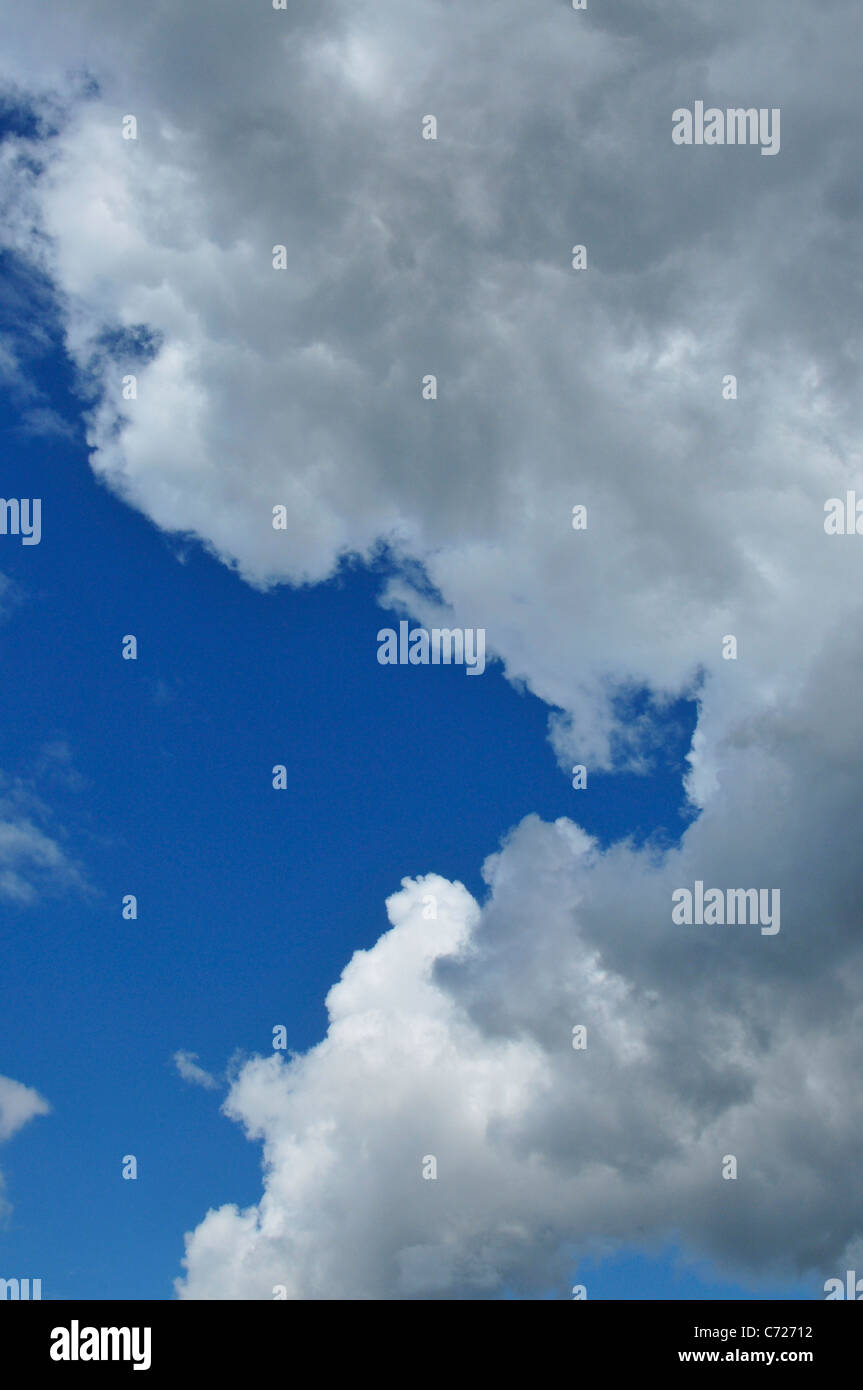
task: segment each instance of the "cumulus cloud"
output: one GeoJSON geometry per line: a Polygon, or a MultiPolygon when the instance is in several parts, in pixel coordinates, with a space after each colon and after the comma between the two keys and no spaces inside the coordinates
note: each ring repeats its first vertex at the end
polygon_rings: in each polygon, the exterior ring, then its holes
{"type": "Polygon", "coordinates": [[[406,882],[387,904],[392,929],[369,951],[357,952],[327,999],[331,1026],[323,1043],[286,1064],[277,1055],[250,1060],[233,1083],[224,1110],[264,1147],[264,1195],[251,1209],[222,1205],[188,1235],[182,1298],[270,1298],[280,1284],[291,1298],[485,1298],[550,1289],[565,1297],[576,1260],[634,1242],[649,1247],[673,1234],[738,1279],[840,1268],[860,1229],[863,1200],[856,1159],[863,1113],[856,1084],[863,975],[860,947],[847,950],[847,883],[813,884],[807,896],[792,865],[807,848],[807,827],[787,823],[771,836],[772,866],[791,909],[778,938],[766,940],[755,926],[671,929],[671,892],[698,874],[725,882],[730,865],[745,885],[763,866],[749,839],[770,805],[763,761],[735,769],[745,799],[735,845],[716,847],[728,818],[711,810],[689,833],[683,846],[654,865],[625,844],[604,852],[572,822],[526,818],[484,868],[490,896],[481,909],[463,887],[431,875],[406,882]],[[738,1181],[722,1179],[725,1156],[738,1159],[738,1181]],[[806,927],[816,914],[820,925],[816,953],[806,927]],[[572,1048],[572,1030],[586,1027],[586,1048],[572,1048]],[[429,1156],[438,1164],[434,1181],[422,1175],[429,1156]]]}
{"type": "Polygon", "coordinates": [[[166,531],[193,535],[255,586],[321,581],[348,555],[371,557],[384,544],[395,565],[383,601],[423,621],[483,628],[506,673],[548,702],[558,757],[598,767],[642,766],[654,733],[621,717],[620,692],[646,686],[655,708],[685,692],[700,702],[687,786],[702,814],[671,855],[592,845],[575,825],[524,820],[489,863],[486,904],[430,875],[390,899],[391,932],[352,961],[330,996],[331,1031],[305,1058],[252,1060],[233,1082],[226,1108],[265,1149],[265,1195],[252,1209],[211,1212],[188,1240],[186,1297],[268,1297],[282,1283],[297,1297],[487,1295],[557,1277],[574,1248],[668,1231],[749,1270],[833,1261],[863,1224],[863,1195],[854,1172],[860,986],[857,827],[861,574],[856,540],[823,534],[824,501],[860,484],[859,310],[854,301],[863,202],[853,178],[860,113],[853,3],[831,0],[829,24],[804,0],[592,6],[378,0],[250,10],[222,0],[159,11],[87,0],[9,16],[3,59],[15,93],[42,113],[41,137],[17,136],[0,146],[6,245],[53,283],[89,407],[88,437],[96,474],[166,531]],[[782,888],[782,933],[673,927],[669,893],[698,879],[782,888]],[[700,97],[717,105],[782,107],[782,152],[672,146],[671,111],[700,97]],[[739,1155],[739,1182],[718,1180],[722,1153],[739,1155]],[[437,921],[421,916],[421,890],[440,897],[437,921]],[[583,1055],[568,1045],[579,1021],[592,1039],[583,1055]],[[419,1160],[437,1154],[439,1180],[422,1181],[419,1160]],[[420,139],[423,114],[437,115],[438,141],[420,139]],[[420,398],[424,374],[438,375],[438,400],[420,398]],[[588,270],[570,268],[575,243],[588,246],[588,270]],[[121,139],[122,116],[137,116],[138,140],[121,139]],[[577,503],[588,507],[588,530],[570,527],[577,503]],[[721,659],[726,634],[738,637],[738,660],[721,659]],[[737,401],[721,398],[726,373],[739,380],[737,401]],[[126,374],[138,376],[137,400],[122,399],[126,374]],[[272,269],[273,246],[287,247],[287,270],[272,269]],[[278,503],[287,506],[287,531],[270,524],[278,503]]]}
{"type": "MultiPolygon", "coordinates": [[[[89,430],[95,471],[166,530],[194,533],[254,584],[323,580],[347,553],[372,554],[381,541],[421,564],[460,626],[484,625],[508,672],[563,712],[555,731],[562,759],[579,750],[596,764],[614,761],[614,683],[633,679],[665,695],[691,690],[699,671],[721,679],[720,639],[733,630],[746,652],[746,674],[713,696],[710,718],[726,724],[779,680],[791,680],[817,638],[798,616],[837,602],[856,611],[856,554],[826,542],[822,505],[855,477],[860,421],[849,368],[859,330],[845,290],[853,263],[858,202],[842,168],[852,168],[857,93],[840,39],[854,6],[837,3],[828,31],[803,3],[748,8],[666,3],[649,20],[623,5],[583,17],[560,5],[525,14],[521,2],[453,8],[417,2],[244,12],[227,3],[188,8],[155,24],[132,4],[88,10],[72,25],[56,5],[45,51],[37,60],[25,18],[8,62],[56,84],[70,53],[94,69],[101,95],[69,101],[59,137],[38,147],[42,172],[7,155],[8,176],[23,194],[6,238],[52,276],[68,306],[68,346],[96,397],[89,430]],[[785,108],[785,147],[773,161],[747,149],[682,150],[670,142],[671,107],[700,89],[720,103],[753,100],[785,108]],[[210,69],[189,68],[192,34],[207,30],[210,69]],[[436,109],[438,141],[420,139],[420,117],[436,109]],[[121,117],[134,104],[139,139],[121,139],[121,117]],[[570,246],[588,245],[589,271],[570,269],[570,246]],[[420,399],[424,373],[439,375],[439,401],[420,399]],[[588,505],[589,531],[572,533],[571,507],[588,505]],[[739,376],[740,400],[721,400],[724,373],[739,376]],[[275,244],[288,247],[288,270],[272,270],[275,244]],[[122,379],[136,372],[138,399],[123,400],[122,379]],[[271,527],[275,504],[287,506],[287,531],[271,527]]],[[[403,577],[389,594],[418,614],[428,606],[403,577]]],[[[709,741],[694,793],[707,796],[712,777],[709,741]]]]}

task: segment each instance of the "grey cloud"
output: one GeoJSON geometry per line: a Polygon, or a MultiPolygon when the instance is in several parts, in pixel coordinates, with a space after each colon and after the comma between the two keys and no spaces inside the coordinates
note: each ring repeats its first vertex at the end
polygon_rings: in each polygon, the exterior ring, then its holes
{"type": "Polygon", "coordinates": [[[428,625],[485,626],[490,650],[555,711],[551,735],[561,763],[640,764],[651,730],[629,747],[613,701],[622,685],[645,684],[657,699],[697,692],[700,713],[687,786],[702,815],[665,859],[621,845],[602,855],[574,827],[524,820],[489,867],[493,893],[480,913],[446,884],[450,928],[436,967],[387,937],[337,985],[335,1032],[305,1059],[247,1063],[229,1093],[228,1112],[264,1142],[267,1167],[261,1204],[211,1213],[189,1239],[187,1296],[269,1296],[268,1278],[301,1296],[418,1296],[423,1290],[528,1288],[562,1266],[561,1248],[679,1229],[692,1244],[749,1270],[834,1262],[862,1220],[855,1165],[859,905],[856,860],[860,575],[857,541],[823,535],[823,502],[860,482],[859,271],[857,7],[848,0],[590,5],[393,3],[309,4],[251,14],[227,0],[162,12],[96,2],[11,15],[3,57],[11,77],[66,111],[42,174],[5,158],[6,244],[37,261],[63,296],[69,351],[98,399],[88,419],[93,469],[168,532],[193,533],[256,586],[324,580],[347,554],[372,555],[384,541],[400,563],[384,597],[428,625]],[[671,928],[670,890],[694,880],[782,887],[784,924],[776,939],[671,928]],[[672,146],[671,111],[694,100],[782,108],[782,152],[672,146]],[[412,1165],[430,1142],[448,1146],[451,1186],[415,1183],[412,1165]],[[104,353],[104,332],[142,324],[154,334],[156,354],[104,353]],[[589,1061],[567,1051],[567,1031],[582,1013],[594,1023],[589,1061]],[[718,1152],[739,1152],[747,1182],[718,1181],[718,1152]],[[123,370],[140,375],[134,410],[119,397],[123,370]],[[412,1084],[393,1094],[393,1038],[412,1084]],[[420,377],[439,375],[439,401],[420,400],[420,377]],[[120,140],[120,117],[138,115],[140,140],[120,140]],[[439,117],[438,142],[419,139],[423,114],[439,117]],[[571,531],[573,504],[589,506],[588,531],[571,531]],[[569,268],[573,244],[588,245],[588,271],[569,268]],[[738,662],[720,659],[725,633],[739,636],[738,662]],[[720,399],[724,374],[739,377],[739,400],[720,399]],[[273,504],[288,506],[288,532],[271,529],[273,504]],[[272,245],[288,247],[288,270],[271,270],[272,245]],[[101,87],[84,100],[79,73],[87,66],[101,87]],[[434,1067],[457,1099],[449,1116],[434,1067]]]}

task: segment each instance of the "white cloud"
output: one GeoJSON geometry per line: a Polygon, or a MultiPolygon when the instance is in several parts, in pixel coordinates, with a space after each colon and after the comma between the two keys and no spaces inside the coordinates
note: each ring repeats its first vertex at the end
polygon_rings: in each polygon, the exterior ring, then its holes
{"type": "MultiPolygon", "coordinates": [[[[20,779],[9,779],[0,772],[0,899],[26,906],[34,904],[45,896],[70,889],[85,890],[87,885],[83,873],[56,836],[40,826],[38,820],[49,821],[48,813],[31,784],[20,779]]],[[[65,778],[74,786],[74,771],[61,764],[65,778]]],[[[50,760],[42,756],[36,771],[44,775],[50,760]]]]}
{"type": "MultiPolygon", "coordinates": [[[[51,1113],[51,1106],[36,1090],[4,1076],[0,1076],[0,1143],[8,1141],[35,1117],[51,1113]]],[[[12,1208],[4,1195],[5,1182],[0,1172],[0,1218],[5,1217],[12,1208]]]]}
{"type": "Polygon", "coordinates": [[[6,1077],[0,1076],[0,1142],[7,1141],[35,1117],[50,1113],[51,1108],[49,1104],[36,1090],[6,1077]]]}
{"type": "Polygon", "coordinates": [[[219,1083],[215,1077],[198,1064],[198,1054],[181,1049],[175,1052],[173,1060],[180,1076],[189,1083],[198,1085],[206,1089],[218,1089],[219,1083]]]}
{"type": "MultiPolygon", "coordinates": [[[[41,259],[69,301],[69,349],[103,394],[89,430],[95,470],[166,530],[195,533],[255,584],[325,579],[345,552],[369,555],[382,538],[424,565],[462,626],[484,625],[508,672],[567,713],[556,729],[561,756],[610,761],[615,723],[607,692],[620,680],[644,681],[659,693],[686,692],[701,669],[714,681],[692,790],[708,795],[715,739],[815,658],[825,613],[838,624],[859,611],[856,553],[823,537],[822,504],[856,476],[861,409],[848,389],[847,355],[857,329],[841,294],[847,263],[840,251],[821,267],[834,331],[819,331],[807,281],[786,293],[798,266],[821,262],[822,222],[805,210],[844,195],[837,165],[803,161],[791,140],[775,162],[723,150],[721,178],[671,144],[669,84],[688,87],[698,46],[667,4],[668,52],[660,56],[636,24],[626,39],[559,7],[524,23],[522,6],[494,4],[441,15],[436,5],[411,5],[424,42],[413,41],[404,6],[363,5],[312,15],[242,17],[226,6],[151,25],[129,4],[75,31],[57,14],[53,40],[95,63],[104,98],[75,105],[12,244],[33,250],[32,217],[48,232],[41,259]],[[138,401],[120,398],[131,354],[105,355],[102,330],[145,323],[162,338],[161,352],[138,368],[138,401]],[[187,25],[206,27],[216,68],[197,86],[176,39],[187,25]],[[590,242],[590,271],[572,272],[568,249],[579,236],[590,242]],[[743,660],[730,671],[719,654],[727,630],[739,636],[743,660]],[[439,374],[440,400],[422,402],[418,383],[427,370],[439,374]],[[573,534],[568,519],[575,501],[589,505],[589,531],[573,534]],[[420,116],[436,106],[441,138],[422,142],[420,116]],[[732,368],[740,379],[740,401],[721,400],[721,378],[732,368]],[[121,139],[121,115],[135,104],[140,138],[121,139]],[[289,271],[272,271],[273,244],[289,246],[289,271]],[[272,530],[273,504],[288,506],[288,531],[272,530]],[[135,102],[130,99],[126,50],[136,53],[135,102]],[[482,101],[502,87],[509,95],[482,117],[482,101]],[[621,238],[634,206],[642,220],[634,237],[621,238]],[[639,80],[632,55],[650,59],[639,80]]],[[[844,150],[851,90],[830,80],[825,113],[811,97],[813,77],[835,59],[834,41],[815,36],[805,68],[795,66],[797,26],[771,5],[754,24],[778,46],[782,90],[810,142],[823,130],[844,150]]],[[[698,16],[719,93],[769,79],[752,63],[753,30],[734,44],[707,8],[698,16]]],[[[402,580],[391,588],[418,613],[425,607],[402,580]]]]}
{"type": "Polygon", "coordinates": [[[756,928],[671,928],[671,889],[701,873],[710,881],[761,863],[747,842],[764,815],[764,763],[735,769],[743,796],[733,845],[726,816],[712,811],[691,830],[683,847],[658,865],[623,845],[603,854],[572,822],[526,819],[485,867],[491,895],[481,911],[463,887],[432,875],[405,883],[387,905],[392,928],[370,951],[357,952],[327,999],[331,1025],[323,1043],[286,1064],[279,1055],[249,1060],[234,1082],[223,1109],[263,1146],[264,1194],[254,1207],[221,1206],[188,1235],[182,1298],[268,1298],[283,1284],[290,1298],[479,1298],[553,1290],[565,1298],[575,1260],[627,1244],[660,1245],[672,1231],[688,1251],[710,1257],[732,1278],[842,1269],[861,1222],[855,1158],[863,1114],[854,1079],[859,1065],[861,959],[843,943],[844,884],[806,892],[794,866],[807,828],[792,822],[773,832],[768,848],[790,913],[778,938],[764,939],[756,928]],[[722,1160],[731,1153],[739,1160],[738,1181],[723,1180],[722,1160]],[[816,953],[804,927],[817,910],[821,927],[816,953]],[[587,1026],[586,1050],[571,1047],[574,1025],[587,1026]],[[437,1180],[422,1179],[423,1159],[437,1158],[437,1180]],[[437,921],[423,915],[428,893],[437,898],[437,921]]]}

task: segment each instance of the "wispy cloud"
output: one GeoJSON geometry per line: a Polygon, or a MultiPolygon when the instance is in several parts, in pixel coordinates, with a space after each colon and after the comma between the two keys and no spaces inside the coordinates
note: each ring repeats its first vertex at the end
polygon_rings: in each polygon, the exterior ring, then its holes
{"type": "Polygon", "coordinates": [[[218,1089],[220,1083],[214,1076],[199,1065],[197,1061],[198,1054],[184,1050],[178,1050],[173,1058],[177,1071],[184,1080],[209,1090],[218,1089]]]}

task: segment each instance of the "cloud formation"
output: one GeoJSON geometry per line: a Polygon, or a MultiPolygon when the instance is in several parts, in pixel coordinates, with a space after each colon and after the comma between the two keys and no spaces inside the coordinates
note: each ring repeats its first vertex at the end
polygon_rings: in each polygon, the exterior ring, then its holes
{"type": "Polygon", "coordinates": [[[222,0],[158,11],[87,0],[9,16],[3,56],[10,82],[43,112],[43,136],[1,146],[6,245],[49,277],[63,312],[68,349],[90,394],[89,439],[95,473],[166,531],[192,534],[256,586],[324,580],[347,554],[369,558],[384,544],[396,563],[385,601],[427,625],[481,626],[507,674],[547,701],[560,762],[641,767],[653,730],[621,715],[620,693],[644,685],[657,705],[686,692],[700,701],[687,789],[702,815],[664,860],[622,844],[602,854],[573,823],[523,820],[486,867],[491,896],[482,906],[434,875],[408,883],[389,902],[392,931],[352,961],[330,995],[331,1031],[306,1057],[249,1061],[231,1086],[226,1111],[265,1146],[265,1195],[253,1209],[211,1212],[189,1238],[184,1297],[269,1297],[276,1283],[296,1297],[492,1296],[564,1278],[574,1252],[677,1230],[690,1245],[750,1271],[834,1264],[863,1225],[863,1192],[855,1172],[860,1123],[858,804],[861,568],[857,539],[824,535],[824,501],[860,486],[859,303],[860,194],[853,176],[861,101],[851,0],[816,9],[800,0],[597,4],[585,13],[506,0],[456,7],[439,0],[366,0],[250,10],[222,0]],[[782,933],[672,926],[670,893],[695,881],[782,889],[782,933]],[[695,100],[782,109],[782,152],[672,145],[671,111],[695,100]],[[739,1157],[738,1182],[719,1179],[725,1153],[739,1157]],[[439,896],[438,920],[422,917],[422,892],[439,896]],[[438,1156],[438,1180],[421,1179],[422,1155],[438,1156]],[[438,118],[438,141],[420,138],[425,113],[438,118]],[[573,505],[588,507],[588,530],[571,529],[573,505]],[[422,400],[420,381],[438,375],[438,400],[422,400]],[[587,246],[588,270],[571,269],[573,245],[587,246]],[[571,1027],[586,1023],[585,1052],[571,1049],[571,1027]],[[722,660],[725,635],[738,637],[738,660],[722,660]],[[738,400],[722,399],[727,373],[738,377],[738,400]],[[138,140],[120,136],[127,113],[138,119],[138,140]],[[287,530],[271,527],[274,505],[287,506],[287,530]],[[272,269],[275,245],[287,247],[287,270],[272,269]],[[137,399],[122,399],[127,374],[137,375],[137,399]]]}
{"type": "MultiPolygon", "coordinates": [[[[61,135],[5,165],[20,198],[7,241],[38,259],[68,306],[68,347],[96,396],[89,433],[95,471],[166,530],[194,533],[254,584],[323,580],[346,554],[371,555],[382,541],[423,567],[460,626],[484,626],[507,671],[564,713],[555,727],[562,751],[610,764],[621,736],[609,692],[630,679],[667,695],[690,690],[700,671],[722,682],[721,637],[735,631],[746,654],[746,676],[712,697],[710,718],[724,725],[778,681],[791,680],[818,638],[798,615],[856,601],[857,555],[823,537],[822,504],[853,481],[860,419],[850,367],[859,330],[848,296],[859,207],[850,181],[857,96],[840,38],[854,7],[836,3],[829,33],[803,3],[746,8],[667,3],[650,20],[619,4],[589,17],[552,5],[526,17],[521,3],[452,7],[418,3],[307,7],[249,15],[224,2],[152,22],[132,4],[87,8],[73,26],[57,5],[41,59],[25,19],[9,62],[67,93],[61,135]],[[782,155],[767,162],[748,149],[682,149],[671,144],[671,109],[697,85],[723,105],[750,99],[786,110],[782,155]],[[71,54],[95,72],[101,95],[78,100],[59,74],[71,54]],[[209,70],[189,65],[193,34],[207,32],[209,70]],[[576,502],[589,507],[589,530],[574,535],[569,518],[576,502]],[[439,400],[422,401],[419,382],[428,371],[439,376],[439,400]],[[421,140],[421,115],[435,108],[439,140],[421,140]],[[570,269],[573,243],[588,246],[588,271],[570,269]],[[134,104],[139,138],[122,139],[122,118],[134,104]],[[738,375],[739,401],[721,399],[725,373],[738,375]],[[288,270],[272,270],[273,246],[288,248],[288,270]],[[272,506],[287,506],[287,530],[272,529],[272,506]],[[122,399],[128,373],[138,375],[137,400],[122,399]]],[[[406,577],[390,591],[418,613],[423,606],[406,577]]],[[[696,795],[706,796],[712,773],[708,747],[696,795]]]]}
{"type": "Polygon", "coordinates": [[[800,807],[813,769],[829,765],[829,749],[799,728],[789,758],[742,749],[731,771],[731,802],[711,805],[676,850],[658,862],[624,844],[604,852],[572,822],[526,818],[484,868],[490,896],[481,910],[464,888],[432,875],[409,881],[386,904],[392,928],[371,950],[357,952],[327,999],[331,1025],[322,1044],[285,1064],[278,1055],[248,1061],[233,1084],[223,1110],[264,1146],[264,1195],[251,1209],[222,1205],[187,1236],[186,1273],[177,1290],[185,1298],[270,1298],[280,1284],[291,1298],[485,1298],[550,1290],[565,1298],[577,1260],[629,1244],[655,1249],[673,1233],[685,1250],[709,1257],[731,1278],[791,1277],[845,1267],[861,1227],[863,1196],[857,1159],[863,1114],[857,1085],[863,978],[852,849],[855,834],[836,783],[819,794],[816,815],[834,807],[824,832],[838,839],[831,877],[812,877],[808,815],[775,816],[776,786],[800,807]],[[780,935],[765,939],[756,927],[671,927],[671,891],[701,875],[709,882],[758,883],[767,863],[782,891],[785,917],[780,935]],[[721,1176],[728,1155],[739,1163],[736,1182],[721,1176]],[[585,1048],[573,1048],[573,1028],[586,1027],[585,1048]],[[423,1179],[423,1162],[433,1155],[437,1179],[423,1179]],[[429,894],[439,916],[428,920],[429,894]]]}

